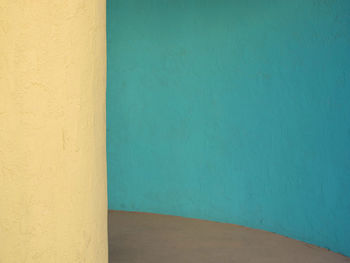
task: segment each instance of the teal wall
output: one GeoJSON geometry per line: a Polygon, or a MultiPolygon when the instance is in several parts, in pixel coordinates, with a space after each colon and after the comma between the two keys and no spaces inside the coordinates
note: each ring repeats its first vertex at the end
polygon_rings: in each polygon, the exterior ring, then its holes
{"type": "Polygon", "coordinates": [[[274,232],[319,245],[350,256],[350,0],[156,0],[108,0],[108,86],[107,96],[109,205],[111,209],[143,211],[184,216],[233,223],[274,232]]]}

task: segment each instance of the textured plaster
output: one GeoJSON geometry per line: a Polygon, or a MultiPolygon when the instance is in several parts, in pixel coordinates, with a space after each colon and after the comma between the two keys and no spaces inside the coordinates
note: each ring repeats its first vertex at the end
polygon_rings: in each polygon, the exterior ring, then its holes
{"type": "Polygon", "coordinates": [[[0,263],[6,263],[49,262],[66,263],[91,262],[98,263],[107,262],[107,213],[105,143],[105,78],[106,64],[105,50],[105,2],[100,0],[0,0],[0,263]]]}
{"type": "Polygon", "coordinates": [[[140,211],[178,215],[238,224],[267,230],[329,248],[350,256],[350,0],[164,0],[108,0],[107,17],[108,55],[107,115],[108,183],[110,209],[140,211]]]}

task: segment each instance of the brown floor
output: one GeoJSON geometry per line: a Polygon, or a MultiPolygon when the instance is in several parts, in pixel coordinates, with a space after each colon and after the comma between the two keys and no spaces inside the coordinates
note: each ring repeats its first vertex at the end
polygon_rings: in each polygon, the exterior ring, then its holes
{"type": "Polygon", "coordinates": [[[326,263],[350,262],[350,258],[345,257],[327,250],[265,231],[256,230],[231,224],[227,224],[169,216],[141,213],[110,211],[109,216],[109,249],[110,263],[207,263],[224,263],[228,262],[247,263],[282,263],[286,262],[295,263],[303,262],[308,263],[326,263]]]}

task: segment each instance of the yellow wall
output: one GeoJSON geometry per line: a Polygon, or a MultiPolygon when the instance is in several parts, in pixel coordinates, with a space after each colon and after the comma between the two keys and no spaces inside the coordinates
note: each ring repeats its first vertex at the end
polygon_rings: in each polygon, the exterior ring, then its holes
{"type": "Polygon", "coordinates": [[[0,263],[49,262],[67,263],[88,262],[107,263],[107,216],[105,138],[105,74],[106,70],[105,41],[105,1],[99,0],[0,0],[0,263]]]}

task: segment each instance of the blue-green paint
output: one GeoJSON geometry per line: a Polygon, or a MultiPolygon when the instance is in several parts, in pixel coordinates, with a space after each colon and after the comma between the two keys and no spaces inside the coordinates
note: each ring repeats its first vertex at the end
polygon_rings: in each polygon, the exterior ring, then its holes
{"type": "Polygon", "coordinates": [[[111,209],[145,211],[228,222],[271,231],[319,245],[350,256],[350,0],[231,0],[108,0],[108,85],[107,96],[109,205],[111,209]]]}

